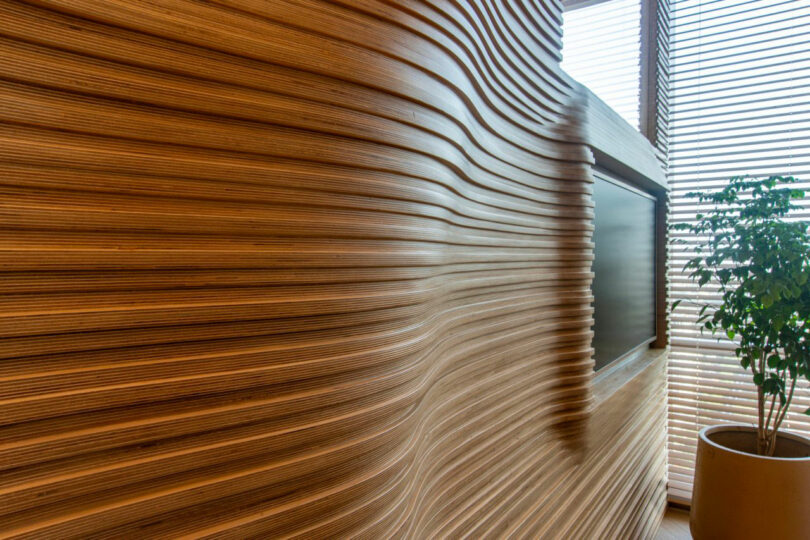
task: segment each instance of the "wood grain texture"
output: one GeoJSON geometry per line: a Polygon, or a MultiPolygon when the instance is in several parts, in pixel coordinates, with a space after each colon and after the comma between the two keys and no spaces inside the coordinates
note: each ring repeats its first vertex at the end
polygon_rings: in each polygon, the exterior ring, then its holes
{"type": "Polygon", "coordinates": [[[2,0],[0,4],[0,481],[0,536],[29,538],[332,537],[555,536],[562,531],[639,530],[656,522],[645,495],[658,484],[659,395],[632,392],[630,415],[606,411],[598,436],[586,430],[591,409],[590,156],[572,111],[576,91],[559,69],[559,2],[232,0],[2,0]],[[579,493],[613,492],[617,519],[607,523],[579,493]],[[607,452],[586,451],[588,440],[610,445],[607,452]]]}

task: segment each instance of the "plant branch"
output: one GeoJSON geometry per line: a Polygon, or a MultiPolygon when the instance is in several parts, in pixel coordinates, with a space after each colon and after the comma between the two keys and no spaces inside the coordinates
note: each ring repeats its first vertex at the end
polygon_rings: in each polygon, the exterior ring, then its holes
{"type": "MultiPolygon", "coordinates": [[[[763,450],[763,445],[765,437],[763,429],[763,425],[764,405],[763,401],[764,397],[762,388],[758,385],[756,386],[757,394],[757,453],[761,454],[763,450]]],[[[758,362],[752,358],[750,362],[750,368],[754,376],[756,376],[758,372],[757,367],[758,362]]]]}
{"type": "MultiPolygon", "coordinates": [[[[766,433],[771,422],[777,395],[776,397],[775,393],[772,397],[770,406],[767,418],[764,423],[764,428],[766,433]]],[[[777,412],[777,418],[778,416],[778,410],[777,412]]]]}
{"type": "Polygon", "coordinates": [[[776,419],[771,436],[774,442],[774,443],[770,445],[768,456],[772,456],[775,450],[775,440],[779,429],[789,409],[794,393],[798,377],[792,377],[791,387],[786,401],[784,405],[780,405],[780,411],[776,419]]]}

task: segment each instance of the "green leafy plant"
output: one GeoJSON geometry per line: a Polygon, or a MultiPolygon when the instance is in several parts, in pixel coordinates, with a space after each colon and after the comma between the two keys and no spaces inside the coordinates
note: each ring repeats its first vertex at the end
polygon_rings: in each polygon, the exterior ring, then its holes
{"type": "Polygon", "coordinates": [[[742,367],[751,371],[758,398],[758,425],[757,452],[761,455],[773,455],[778,431],[792,401],[799,380],[810,380],[810,248],[809,222],[790,219],[789,212],[796,208],[794,201],[804,198],[804,192],[793,187],[797,179],[775,176],[761,181],[735,176],[721,191],[690,193],[686,195],[710,206],[709,211],[697,215],[694,222],[674,225],[673,229],[691,232],[696,248],[684,268],[701,289],[706,288],[721,293],[721,302],[693,302],[700,307],[698,322],[703,329],[722,334],[737,345],[735,351],[742,367]]]}

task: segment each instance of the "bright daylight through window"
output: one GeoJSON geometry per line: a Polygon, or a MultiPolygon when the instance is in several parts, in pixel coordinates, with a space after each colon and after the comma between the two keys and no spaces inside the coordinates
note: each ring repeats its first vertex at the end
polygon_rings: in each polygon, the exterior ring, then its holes
{"type": "Polygon", "coordinates": [[[616,111],[633,127],[639,128],[640,86],[640,37],[641,7],[640,0],[610,0],[579,8],[575,2],[565,10],[563,18],[563,69],[579,82],[586,86],[616,111]]]}
{"type": "MultiPolygon", "coordinates": [[[[724,0],[718,1],[672,0],[670,161],[669,165],[673,223],[691,222],[700,208],[684,196],[688,192],[717,190],[733,176],[749,175],[755,179],[779,174],[810,181],[810,2],[803,0],[724,0]]],[[[693,251],[691,245],[671,248],[670,275],[671,298],[685,300],[672,314],[669,380],[669,495],[687,501],[691,495],[697,430],[708,425],[727,423],[756,424],[756,397],[750,371],[741,370],[732,342],[714,340],[708,332],[702,335],[695,323],[699,311],[687,299],[718,301],[720,295],[698,290],[681,269],[693,251]]],[[[810,418],[801,413],[810,406],[810,392],[802,385],[781,429],[810,435],[810,418]]],[[[793,218],[810,219],[807,198],[793,218]]],[[[683,232],[675,235],[691,243],[695,239],[683,232]]]]}

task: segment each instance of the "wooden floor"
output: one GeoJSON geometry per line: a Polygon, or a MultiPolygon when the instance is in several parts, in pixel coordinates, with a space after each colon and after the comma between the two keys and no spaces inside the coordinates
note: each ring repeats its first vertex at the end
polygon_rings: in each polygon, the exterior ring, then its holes
{"type": "Polygon", "coordinates": [[[669,507],[660,528],[656,536],[656,540],[689,540],[692,538],[689,530],[689,515],[687,511],[669,507]]]}

